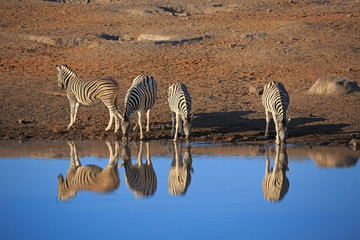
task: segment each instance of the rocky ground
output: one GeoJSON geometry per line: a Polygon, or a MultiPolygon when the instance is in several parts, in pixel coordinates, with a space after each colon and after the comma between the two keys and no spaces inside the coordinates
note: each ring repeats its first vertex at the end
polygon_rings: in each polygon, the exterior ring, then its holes
{"type": "MultiPolygon", "coordinates": [[[[110,140],[121,139],[122,133],[104,132],[109,117],[107,108],[102,104],[92,107],[80,106],[77,122],[72,130],[66,130],[69,120],[69,107],[65,92],[58,89],[56,65],[67,64],[83,78],[110,77],[116,80],[121,86],[119,109],[123,112],[124,96],[134,77],[145,73],[154,76],[158,84],[158,97],[151,119],[151,132],[146,134],[147,139],[156,140],[170,139],[171,120],[167,103],[167,90],[171,83],[182,82],[186,84],[192,97],[194,115],[192,141],[211,142],[264,142],[265,115],[260,96],[249,91],[251,86],[261,87],[270,81],[281,81],[290,93],[291,101],[287,116],[291,118],[288,143],[301,144],[346,144],[352,139],[360,139],[360,93],[320,95],[307,93],[319,77],[347,77],[359,83],[360,79],[360,0],[333,1],[315,0],[242,0],[176,1],[172,0],[102,1],[7,1],[0,0],[0,139],[6,140],[13,139],[71,139],[80,140],[93,139],[110,140]]],[[[274,142],[274,125],[271,125],[270,142],[274,142]]],[[[138,131],[129,135],[136,140],[139,136],[138,131]]]]}

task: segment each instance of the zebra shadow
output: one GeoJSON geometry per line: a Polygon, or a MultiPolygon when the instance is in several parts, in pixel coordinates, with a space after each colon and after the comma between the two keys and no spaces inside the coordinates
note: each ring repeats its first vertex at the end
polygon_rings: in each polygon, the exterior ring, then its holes
{"type": "Polygon", "coordinates": [[[276,144],[276,152],[274,166],[271,170],[270,165],[269,150],[266,144],[266,161],[265,174],[262,183],[262,188],[264,197],[267,201],[276,202],[282,200],[288,191],[290,183],[286,175],[286,171],[290,172],[288,168],[288,156],[286,150],[286,144],[281,144],[281,146],[276,144]]]}
{"type": "Polygon", "coordinates": [[[105,142],[108,147],[110,155],[108,165],[103,169],[98,166],[94,165],[86,165],[82,166],[77,152],[76,145],[74,141],[69,141],[68,144],[70,148],[70,166],[65,179],[62,174],[59,174],[58,179],[58,200],[66,201],[72,198],[76,195],[78,191],[84,190],[102,193],[111,192],[118,188],[120,184],[120,180],[118,171],[119,149],[119,143],[117,140],[115,143],[115,150],[114,152],[110,142],[105,142]]]}
{"type": "Polygon", "coordinates": [[[191,175],[194,171],[192,167],[192,162],[191,147],[190,143],[187,143],[184,155],[182,158],[182,143],[173,142],[171,144],[172,156],[172,160],[168,177],[168,190],[171,195],[174,196],[184,195],[186,193],[191,182],[191,175]]]}
{"type": "Polygon", "coordinates": [[[125,172],[125,179],[128,187],[134,194],[138,198],[149,197],[155,194],[157,187],[157,178],[151,161],[150,150],[150,143],[146,141],[146,147],[147,151],[146,156],[146,163],[144,164],[142,160],[143,148],[143,141],[138,142],[140,143],[135,143],[137,150],[137,161],[134,165],[132,162],[131,155],[131,150],[127,142],[122,148],[122,164],[118,167],[124,166],[125,172]]]}
{"type": "Polygon", "coordinates": [[[265,127],[265,119],[249,119],[244,117],[250,114],[255,112],[253,111],[232,111],[230,112],[219,112],[203,113],[195,114],[195,119],[194,117],[193,124],[194,128],[212,128],[213,132],[220,133],[226,133],[244,131],[259,130],[265,127]]]}
{"type": "Polygon", "coordinates": [[[334,134],[342,131],[343,128],[348,126],[351,124],[332,124],[322,123],[320,122],[324,122],[328,119],[324,118],[311,117],[307,118],[292,118],[289,124],[289,136],[292,137],[311,135],[319,135],[334,134]]]}

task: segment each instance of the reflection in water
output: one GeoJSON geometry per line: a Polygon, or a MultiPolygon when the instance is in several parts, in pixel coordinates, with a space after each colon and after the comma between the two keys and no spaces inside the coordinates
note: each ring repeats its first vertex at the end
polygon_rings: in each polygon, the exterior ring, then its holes
{"type": "Polygon", "coordinates": [[[351,167],[355,166],[357,162],[360,155],[360,151],[354,151],[350,149],[344,148],[335,148],[337,147],[325,149],[318,147],[310,147],[309,152],[309,154],[313,160],[317,167],[351,167]]]}
{"type": "Polygon", "coordinates": [[[95,165],[89,165],[81,166],[81,164],[77,152],[75,142],[67,142],[70,147],[70,157],[71,155],[70,167],[67,173],[65,181],[61,173],[58,177],[58,199],[61,199],[62,201],[66,201],[75,196],[78,191],[83,190],[87,190],[104,193],[105,192],[111,192],[118,188],[120,184],[118,169],[119,151],[119,142],[115,142],[115,150],[114,154],[111,144],[107,141],[106,143],[108,147],[110,155],[108,165],[103,169],[95,165]]]}
{"type": "Polygon", "coordinates": [[[266,162],[265,175],[262,182],[262,186],[263,194],[266,200],[271,201],[278,201],[282,199],[289,190],[289,181],[286,175],[286,171],[289,170],[287,166],[288,164],[288,156],[286,150],[286,144],[280,144],[282,146],[276,145],[276,153],[274,167],[271,171],[270,168],[270,162],[268,148],[266,145],[266,162]]]}
{"type": "Polygon", "coordinates": [[[127,143],[123,146],[122,153],[122,157],[123,165],[125,169],[125,177],[128,188],[134,193],[136,197],[145,197],[152,196],[156,192],[157,186],[157,178],[151,161],[150,152],[149,142],[146,142],[147,153],[146,156],[146,164],[143,164],[142,160],[142,156],[143,142],[141,141],[137,146],[138,152],[138,156],[136,164],[132,164],[131,156],[131,152],[130,148],[127,143]]]}
{"type": "Polygon", "coordinates": [[[191,149],[190,143],[187,143],[186,149],[184,155],[184,161],[182,161],[182,144],[180,143],[174,142],[172,146],[172,160],[170,169],[168,177],[168,189],[170,194],[174,196],[181,195],[185,194],[191,181],[191,175],[190,171],[193,172],[192,164],[192,160],[191,149]]]}

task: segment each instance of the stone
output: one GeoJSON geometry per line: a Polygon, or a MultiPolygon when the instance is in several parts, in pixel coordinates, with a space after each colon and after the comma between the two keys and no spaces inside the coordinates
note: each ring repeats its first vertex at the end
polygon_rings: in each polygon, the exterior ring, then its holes
{"type": "Polygon", "coordinates": [[[356,91],[360,91],[360,89],[356,81],[346,77],[324,77],[316,80],[316,81],[313,85],[308,92],[309,94],[330,95],[338,95],[349,94],[356,91]]]}
{"type": "Polygon", "coordinates": [[[256,87],[252,85],[249,87],[249,93],[251,94],[262,95],[263,91],[263,87],[256,87]]]}
{"type": "Polygon", "coordinates": [[[354,147],[360,147],[360,140],[358,139],[353,139],[348,143],[354,147]]]}
{"type": "Polygon", "coordinates": [[[156,44],[164,44],[168,43],[176,45],[177,44],[182,44],[188,42],[200,41],[211,37],[207,35],[203,36],[191,36],[178,34],[170,35],[172,34],[152,33],[143,33],[145,34],[140,34],[138,38],[137,37],[137,41],[142,41],[153,42],[156,44]]]}

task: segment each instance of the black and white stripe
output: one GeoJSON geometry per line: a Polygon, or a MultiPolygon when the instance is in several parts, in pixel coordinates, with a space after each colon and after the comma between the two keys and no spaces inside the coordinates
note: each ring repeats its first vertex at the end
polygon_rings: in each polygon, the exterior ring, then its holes
{"type": "Polygon", "coordinates": [[[128,188],[134,193],[136,197],[148,197],[154,195],[156,191],[157,187],[157,178],[151,161],[150,150],[150,143],[146,142],[147,153],[146,156],[146,161],[145,165],[142,161],[143,146],[143,142],[141,140],[138,147],[138,155],[137,162],[133,165],[131,157],[131,152],[130,148],[127,143],[123,146],[122,155],[122,161],[123,161],[122,165],[125,169],[125,178],[128,188]]]}
{"type": "Polygon", "coordinates": [[[290,171],[288,168],[288,156],[286,150],[286,144],[280,145],[276,145],[276,151],[275,162],[273,168],[270,168],[270,164],[269,151],[266,145],[266,163],[265,174],[262,182],[262,186],[263,194],[266,200],[271,201],[278,201],[284,198],[285,194],[288,192],[290,183],[286,175],[286,171],[290,171]]]}
{"type": "Polygon", "coordinates": [[[119,84],[114,80],[109,78],[91,79],[93,80],[84,79],[77,77],[76,73],[70,69],[65,65],[58,67],[57,65],[56,67],[58,71],[58,84],[61,89],[66,89],[67,95],[70,105],[70,123],[67,128],[70,129],[75,122],[78,109],[80,103],[84,105],[95,105],[102,102],[108,107],[110,116],[109,124],[105,130],[109,130],[111,128],[114,118],[115,120],[115,132],[117,132],[120,126],[120,120],[121,116],[118,111],[117,106],[117,101],[119,90],[119,84]]]}
{"type": "Polygon", "coordinates": [[[104,193],[107,192],[111,192],[118,188],[120,184],[120,180],[118,171],[119,149],[119,142],[115,142],[115,150],[114,152],[110,142],[106,142],[109,150],[110,155],[108,165],[103,169],[98,166],[94,165],[86,165],[82,166],[77,153],[75,142],[67,142],[70,147],[70,155],[71,157],[70,166],[65,179],[64,179],[63,175],[59,174],[58,179],[58,199],[61,199],[62,201],[66,201],[75,196],[78,191],[86,190],[91,191],[104,193]]]}
{"type": "Polygon", "coordinates": [[[140,139],[144,138],[143,134],[142,125],[141,121],[143,112],[146,111],[147,119],[147,124],[146,131],[149,132],[150,128],[150,116],[151,110],[156,101],[157,93],[157,84],[155,80],[152,76],[144,75],[139,75],[133,80],[133,84],[128,90],[125,99],[125,109],[123,118],[122,123],[122,129],[125,139],[127,139],[129,134],[130,126],[130,122],[132,115],[136,112],[138,112],[138,119],[133,130],[139,125],[140,131],[140,139]]]}
{"type": "Polygon", "coordinates": [[[275,123],[276,133],[276,144],[280,144],[280,140],[285,142],[287,137],[288,125],[289,120],[286,119],[286,114],[290,101],[289,96],[283,84],[279,82],[274,81],[265,85],[262,97],[262,103],[265,108],[266,118],[266,127],[265,134],[264,138],[267,139],[268,135],[268,129],[271,116],[268,114],[272,112],[273,119],[275,123]]]}
{"type": "Polygon", "coordinates": [[[177,141],[177,136],[180,129],[182,135],[185,135],[188,140],[191,133],[191,123],[192,119],[191,110],[191,98],[186,85],[181,83],[174,83],[169,87],[168,96],[168,101],[171,112],[172,122],[172,128],[171,137],[175,136],[174,137],[174,141],[177,141]],[[176,130],[175,127],[175,121],[176,123],[176,130]]]}
{"type": "Polygon", "coordinates": [[[187,143],[185,152],[182,158],[182,144],[180,143],[174,142],[172,146],[172,160],[168,177],[168,190],[171,195],[176,196],[185,194],[191,182],[191,175],[194,171],[192,167],[192,162],[191,147],[190,143],[187,143]]]}

